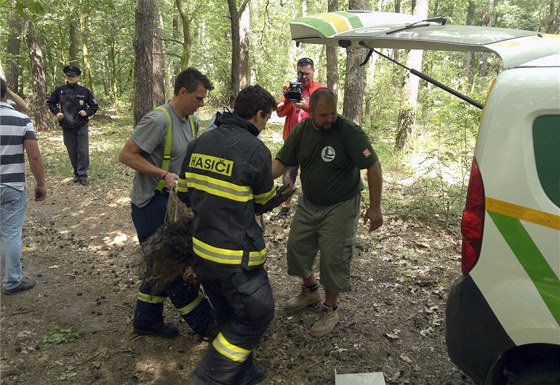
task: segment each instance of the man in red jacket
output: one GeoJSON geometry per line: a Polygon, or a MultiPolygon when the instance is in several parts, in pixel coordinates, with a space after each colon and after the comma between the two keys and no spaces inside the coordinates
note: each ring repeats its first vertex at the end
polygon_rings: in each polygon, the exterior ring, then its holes
{"type": "MultiPolygon", "coordinates": [[[[301,80],[302,90],[300,100],[289,100],[292,98],[285,91],[284,94],[278,103],[276,112],[279,117],[285,117],[285,122],[283,132],[283,140],[285,141],[293,128],[300,122],[309,117],[308,111],[309,107],[309,96],[317,89],[326,87],[327,86],[314,80],[314,63],[312,59],[304,57],[298,60],[297,65],[297,71],[301,73],[301,80]]],[[[291,167],[287,167],[283,175],[283,185],[288,183],[294,186],[298,173],[298,165],[291,167]]],[[[288,218],[290,211],[291,196],[283,204],[278,214],[271,217],[270,220],[274,221],[288,218]]]]}

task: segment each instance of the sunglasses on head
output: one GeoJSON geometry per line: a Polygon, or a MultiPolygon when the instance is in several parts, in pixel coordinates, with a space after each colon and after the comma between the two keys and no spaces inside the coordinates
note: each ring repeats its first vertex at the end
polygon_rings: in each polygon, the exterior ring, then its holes
{"type": "Polygon", "coordinates": [[[314,66],[314,63],[312,59],[308,58],[302,58],[298,60],[297,65],[298,66],[308,66],[306,65],[314,66]]]}

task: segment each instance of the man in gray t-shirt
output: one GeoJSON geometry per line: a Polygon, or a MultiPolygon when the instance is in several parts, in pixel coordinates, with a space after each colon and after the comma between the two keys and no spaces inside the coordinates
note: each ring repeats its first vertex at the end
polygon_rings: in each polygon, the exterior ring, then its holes
{"type": "MultiPolygon", "coordinates": [[[[198,108],[203,106],[208,92],[213,89],[213,85],[207,77],[195,69],[189,68],[177,76],[174,87],[174,97],[167,103],[147,113],[136,126],[120,153],[119,160],[136,171],[130,196],[131,200],[132,219],[141,245],[164,223],[170,190],[174,189],[189,142],[195,138],[198,131],[198,119],[192,115],[198,108]],[[168,129],[172,129],[170,158],[168,163],[163,161],[167,139],[168,129]]],[[[179,334],[179,329],[174,325],[164,323],[163,312],[163,304],[165,297],[169,297],[174,305],[191,328],[204,339],[213,338],[215,334],[215,314],[207,299],[201,295],[199,286],[184,281],[182,277],[156,293],[150,283],[143,282],[138,295],[133,324],[135,333],[142,335],[151,335],[166,338],[176,338],[179,334]]]]}
{"type": "MultiPolygon", "coordinates": [[[[141,156],[152,165],[162,165],[167,132],[168,118],[162,110],[154,109],[146,114],[137,125],[131,135],[130,140],[142,150],[141,156]]],[[[168,171],[164,170],[163,176],[166,172],[178,175],[185,155],[188,143],[194,139],[198,130],[198,117],[191,115],[192,119],[181,119],[174,111],[169,101],[162,106],[170,114],[172,125],[172,138],[171,157],[168,171]],[[194,122],[194,127],[189,123],[194,122]]],[[[133,179],[133,184],[130,195],[132,203],[141,208],[146,206],[155,194],[160,178],[137,170],[133,179]]]]}

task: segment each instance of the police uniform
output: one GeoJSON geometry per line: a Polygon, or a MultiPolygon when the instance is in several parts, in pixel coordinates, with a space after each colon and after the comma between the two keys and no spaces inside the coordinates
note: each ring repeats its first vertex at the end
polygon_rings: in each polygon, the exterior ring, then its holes
{"type": "MultiPolygon", "coordinates": [[[[68,83],[55,89],[47,100],[47,104],[51,112],[55,115],[61,112],[64,114],[64,118],[58,122],[63,130],[64,143],[67,149],[74,172],[75,182],[87,181],[87,171],[89,163],[88,122],[90,117],[96,113],[99,107],[90,90],[76,83],[68,83]],[[82,110],[86,112],[86,116],[82,116],[78,113],[82,110]]],[[[64,67],[64,71],[65,75],[78,76],[82,73],[79,68],[72,65],[64,67]]]]}
{"type": "Polygon", "coordinates": [[[259,213],[277,196],[271,169],[271,154],[267,147],[256,137],[260,131],[248,121],[228,111],[222,117],[222,124],[216,128],[206,132],[189,144],[179,180],[178,193],[180,199],[192,207],[194,214],[193,245],[194,251],[199,260],[197,274],[216,311],[219,332],[193,374],[194,379],[205,383],[231,385],[250,383],[248,377],[254,368],[252,361],[252,352],[269,325],[274,315],[274,302],[271,288],[264,266],[267,256],[267,252],[262,231],[254,215],[259,213]]]}

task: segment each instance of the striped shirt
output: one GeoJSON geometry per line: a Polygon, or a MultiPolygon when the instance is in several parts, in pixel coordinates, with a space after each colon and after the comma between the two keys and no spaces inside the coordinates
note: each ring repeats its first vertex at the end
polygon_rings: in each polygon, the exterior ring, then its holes
{"type": "Polygon", "coordinates": [[[25,140],[37,140],[32,122],[29,117],[17,111],[9,104],[4,102],[0,102],[0,184],[4,186],[9,186],[18,190],[23,191],[25,186],[25,163],[24,148],[23,144],[25,140]]]}

